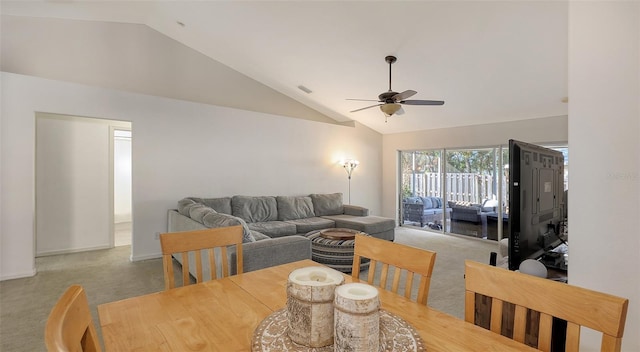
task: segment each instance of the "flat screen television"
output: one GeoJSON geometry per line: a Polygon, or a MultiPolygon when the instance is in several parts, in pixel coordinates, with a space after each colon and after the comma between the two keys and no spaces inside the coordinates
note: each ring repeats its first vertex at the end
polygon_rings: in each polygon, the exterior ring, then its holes
{"type": "Polygon", "coordinates": [[[508,222],[509,234],[509,253],[508,262],[510,270],[515,270],[519,268],[521,262],[527,259],[537,259],[566,241],[561,235],[561,226],[566,216],[564,184],[564,158],[562,152],[512,139],[509,143],[509,218],[508,222]]]}

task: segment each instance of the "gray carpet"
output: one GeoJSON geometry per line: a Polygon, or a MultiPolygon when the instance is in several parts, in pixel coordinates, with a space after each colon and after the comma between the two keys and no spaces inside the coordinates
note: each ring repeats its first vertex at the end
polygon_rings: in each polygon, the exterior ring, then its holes
{"type": "MultiPolygon", "coordinates": [[[[124,246],[111,249],[36,258],[37,275],[30,278],[10,280],[0,282],[0,351],[44,351],[43,333],[46,320],[51,309],[61,294],[72,284],[80,284],[85,288],[99,334],[100,334],[96,307],[100,304],[163,290],[164,286],[162,264],[160,258],[138,262],[129,262],[130,246],[124,246]]],[[[488,263],[490,252],[498,250],[496,242],[433,233],[404,227],[396,229],[396,242],[423,248],[437,252],[436,260],[428,301],[428,305],[462,319],[464,309],[464,259],[470,259],[488,263]]]]}

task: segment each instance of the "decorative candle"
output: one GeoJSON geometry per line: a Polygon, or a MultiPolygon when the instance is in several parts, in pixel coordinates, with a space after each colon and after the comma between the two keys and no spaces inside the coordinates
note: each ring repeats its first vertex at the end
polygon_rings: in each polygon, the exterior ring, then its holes
{"type": "Polygon", "coordinates": [[[380,336],[379,329],[379,309],[380,305],[377,289],[370,285],[359,283],[350,283],[338,287],[335,292],[334,309],[335,314],[334,321],[334,333],[335,345],[334,352],[341,352],[348,351],[357,352],[362,352],[379,351],[380,336]]]}
{"type": "Polygon", "coordinates": [[[298,344],[310,347],[321,347],[331,345],[333,341],[334,323],[333,301],[335,288],[345,282],[342,273],[328,267],[307,267],[293,270],[288,277],[287,288],[288,335],[292,341],[298,344]]]}

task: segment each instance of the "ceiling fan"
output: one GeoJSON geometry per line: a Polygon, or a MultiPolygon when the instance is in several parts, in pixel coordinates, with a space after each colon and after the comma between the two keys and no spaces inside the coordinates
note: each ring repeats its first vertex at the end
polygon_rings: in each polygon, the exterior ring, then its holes
{"type": "Polygon", "coordinates": [[[392,91],[391,86],[391,65],[397,61],[396,56],[386,56],[385,60],[389,65],[389,90],[380,94],[377,100],[355,99],[348,99],[346,100],[367,101],[377,101],[378,104],[373,105],[350,111],[352,112],[356,112],[378,106],[385,116],[386,117],[396,114],[398,115],[403,113],[402,105],[443,105],[445,101],[435,100],[408,100],[406,99],[418,93],[413,90],[407,90],[400,93],[392,91]]]}

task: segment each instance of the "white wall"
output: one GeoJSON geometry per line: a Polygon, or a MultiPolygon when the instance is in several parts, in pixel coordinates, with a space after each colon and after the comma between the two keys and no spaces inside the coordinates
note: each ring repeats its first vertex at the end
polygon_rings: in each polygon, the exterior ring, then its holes
{"type": "Polygon", "coordinates": [[[381,156],[382,138],[378,133],[360,125],[348,127],[155,97],[7,73],[1,73],[2,92],[1,189],[1,280],[34,274],[34,195],[35,111],[132,121],[133,141],[133,260],[160,256],[160,247],[153,234],[166,230],[166,210],[176,207],[177,201],[185,196],[272,195],[294,195],[335,192],[348,193],[347,173],[336,162],[344,156],[362,161],[352,178],[351,191],[352,203],[369,207],[372,214],[381,214],[381,156]]]}
{"type": "Polygon", "coordinates": [[[111,221],[109,176],[110,136],[108,123],[93,119],[83,119],[66,116],[45,114],[36,114],[36,256],[110,247],[112,228],[111,221]]]}
{"type": "Polygon", "coordinates": [[[502,145],[507,145],[509,139],[516,139],[532,143],[567,142],[567,116],[553,117],[511,122],[470,126],[386,135],[383,136],[383,204],[382,215],[388,217],[398,218],[399,201],[398,190],[398,150],[414,150],[452,148],[467,148],[502,145]]]}
{"type": "MultiPolygon", "coordinates": [[[[640,2],[600,2],[569,2],[569,146],[571,158],[570,187],[570,262],[569,275],[571,283],[624,297],[630,299],[622,351],[640,351],[640,110],[640,2]]],[[[580,351],[599,351],[598,340],[591,334],[583,334],[584,344],[580,351]]]]}

